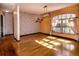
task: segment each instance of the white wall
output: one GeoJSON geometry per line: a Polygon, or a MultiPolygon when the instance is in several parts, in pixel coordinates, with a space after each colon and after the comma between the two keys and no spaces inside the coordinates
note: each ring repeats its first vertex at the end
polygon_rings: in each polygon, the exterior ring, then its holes
{"type": "Polygon", "coordinates": [[[12,17],[12,13],[5,13],[3,16],[3,27],[4,35],[9,34],[13,34],[13,25],[12,21],[13,23],[12,17]]]}
{"type": "Polygon", "coordinates": [[[25,13],[20,13],[20,35],[31,34],[31,33],[35,33],[39,32],[39,23],[35,23],[35,19],[36,20],[38,16],[36,15],[25,13]]]}
{"type": "Polygon", "coordinates": [[[17,38],[17,14],[14,14],[14,37],[17,38]]]}
{"type": "MultiPolygon", "coordinates": [[[[20,35],[31,34],[31,33],[35,33],[39,32],[39,23],[35,23],[35,19],[36,20],[38,16],[36,15],[24,13],[20,13],[20,35]]],[[[7,34],[13,34],[13,25],[12,20],[13,22],[12,15],[11,13],[5,13],[4,18],[3,16],[4,20],[3,19],[4,23],[3,25],[4,27],[4,35],[7,34]]],[[[17,34],[16,36],[17,32],[16,31],[17,29],[17,25],[16,27],[17,23],[17,19],[16,21],[17,17],[15,13],[14,18],[14,35],[16,38],[17,34]]]]}

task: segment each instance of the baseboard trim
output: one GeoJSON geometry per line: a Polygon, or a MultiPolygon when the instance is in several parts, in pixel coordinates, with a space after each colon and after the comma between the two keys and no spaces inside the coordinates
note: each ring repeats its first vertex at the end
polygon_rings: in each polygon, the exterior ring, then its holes
{"type": "Polygon", "coordinates": [[[52,36],[65,39],[73,41],[79,42],[79,41],[76,40],[71,38],[64,37],[51,34],[52,35],[45,33],[43,33],[39,32],[42,34],[52,36]]]}
{"type": "Polygon", "coordinates": [[[39,32],[40,34],[49,35],[50,37],[50,34],[39,32]]]}
{"type": "Polygon", "coordinates": [[[16,42],[20,42],[20,40],[17,40],[13,35],[13,39],[14,38],[16,42]]]}
{"type": "Polygon", "coordinates": [[[20,37],[32,35],[41,33],[39,32],[35,33],[33,33],[22,35],[20,37]]]}
{"type": "Polygon", "coordinates": [[[65,39],[73,41],[79,42],[79,41],[76,40],[71,38],[64,37],[56,35],[51,34],[51,35],[47,33],[37,32],[38,33],[34,33],[22,35],[20,37],[32,35],[37,34],[42,34],[50,36],[52,36],[65,39]]]}
{"type": "Polygon", "coordinates": [[[9,36],[14,34],[4,34],[6,35],[2,35],[5,36],[9,36]]]}

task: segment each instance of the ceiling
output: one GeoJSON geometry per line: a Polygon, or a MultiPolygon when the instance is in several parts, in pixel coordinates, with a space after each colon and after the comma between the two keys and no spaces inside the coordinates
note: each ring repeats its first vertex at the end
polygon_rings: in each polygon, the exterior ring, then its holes
{"type": "MultiPolygon", "coordinates": [[[[47,12],[53,11],[59,9],[64,8],[71,5],[74,5],[76,3],[20,3],[18,4],[20,7],[20,11],[23,12],[34,14],[39,14],[37,15],[45,13],[44,12],[44,8],[43,8],[46,4],[47,6],[47,12]]],[[[10,11],[8,12],[11,12],[15,10],[16,9],[16,5],[18,5],[15,3],[2,3],[1,2],[0,7],[3,11],[8,10],[10,11]]]]}

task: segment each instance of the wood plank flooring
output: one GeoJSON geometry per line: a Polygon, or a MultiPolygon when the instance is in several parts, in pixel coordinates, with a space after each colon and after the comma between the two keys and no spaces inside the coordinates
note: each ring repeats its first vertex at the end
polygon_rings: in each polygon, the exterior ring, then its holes
{"type": "Polygon", "coordinates": [[[12,38],[5,37],[7,38],[0,39],[0,56],[16,56],[17,55],[15,51],[15,48],[13,46],[13,44],[12,44],[10,39],[12,38]]]}
{"type": "Polygon", "coordinates": [[[65,39],[55,37],[51,36],[49,36],[42,34],[33,34],[35,35],[24,36],[20,38],[22,40],[20,42],[16,42],[16,40],[13,40],[15,39],[11,36],[8,36],[8,37],[11,41],[15,51],[18,56],[79,56],[79,42],[72,41],[65,39]]]}

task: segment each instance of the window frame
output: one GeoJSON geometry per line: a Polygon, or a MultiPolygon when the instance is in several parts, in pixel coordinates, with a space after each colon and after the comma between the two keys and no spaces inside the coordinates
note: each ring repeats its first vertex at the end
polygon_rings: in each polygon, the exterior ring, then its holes
{"type": "MultiPolygon", "coordinates": [[[[54,15],[56,16],[52,17],[52,23],[51,21],[52,25],[52,31],[54,32],[67,34],[75,34],[76,31],[71,30],[75,33],[71,33],[70,31],[67,33],[63,31],[65,30],[62,30],[66,27],[63,27],[63,23],[64,25],[63,20],[65,20],[67,19],[69,21],[67,22],[72,21],[74,24],[73,28],[75,27],[75,21],[74,21],[77,16],[75,13],[63,13],[65,14],[54,15]],[[54,31],[53,27],[54,28],[57,28],[53,26],[55,21],[56,21],[55,17],[57,17],[61,16],[60,19],[61,23],[60,24],[60,31],[58,32],[59,31],[54,31]],[[66,15],[66,17],[64,18],[62,18],[62,15],[66,15]],[[70,17],[68,19],[68,14],[72,16],[70,17]],[[74,14],[76,16],[73,17],[74,14]],[[69,20],[72,19],[74,20],[69,20]],[[66,19],[65,19],[65,18],[66,18],[66,19]]],[[[71,27],[73,26],[69,26],[69,29],[72,29],[71,27]]],[[[59,19],[60,18],[56,19],[59,20],[59,19]]],[[[65,21],[65,23],[66,23],[66,22],[65,21]]],[[[68,26],[67,25],[67,27],[68,27],[68,26]]]]}

